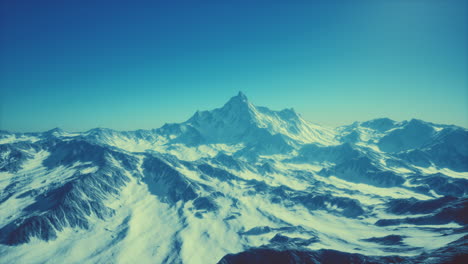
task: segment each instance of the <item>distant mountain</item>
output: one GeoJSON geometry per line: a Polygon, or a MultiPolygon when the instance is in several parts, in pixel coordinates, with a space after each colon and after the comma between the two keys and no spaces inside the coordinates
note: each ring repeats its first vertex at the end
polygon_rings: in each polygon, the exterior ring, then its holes
{"type": "Polygon", "coordinates": [[[211,111],[197,111],[190,119],[183,123],[166,125],[159,130],[162,134],[171,137],[171,142],[176,142],[190,145],[215,144],[243,144],[250,148],[257,148],[261,145],[270,147],[261,149],[271,153],[282,153],[288,150],[292,146],[305,143],[316,142],[325,145],[330,144],[334,142],[334,131],[308,122],[303,119],[292,109],[285,109],[281,111],[272,111],[265,107],[257,107],[250,103],[245,95],[241,92],[236,96],[231,98],[222,108],[218,108],[211,111]]]}
{"type": "Polygon", "coordinates": [[[462,263],[468,254],[466,250],[468,191],[468,129],[460,127],[436,124],[414,119],[400,122],[382,118],[335,128],[329,128],[308,122],[292,109],[277,111],[253,105],[241,91],[221,107],[210,111],[198,111],[185,122],[170,124],[151,130],[121,131],[99,128],[80,133],[71,133],[57,128],[44,132],[30,133],[0,132],[0,263],[287,263],[462,263]]]}

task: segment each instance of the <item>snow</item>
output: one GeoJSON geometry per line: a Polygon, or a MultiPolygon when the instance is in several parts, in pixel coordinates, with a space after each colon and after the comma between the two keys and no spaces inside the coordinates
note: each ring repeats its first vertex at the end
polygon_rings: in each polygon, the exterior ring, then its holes
{"type": "Polygon", "coordinates": [[[40,140],[40,138],[35,136],[31,136],[18,134],[10,134],[12,135],[7,135],[0,138],[0,144],[8,144],[25,141],[35,142],[39,140],[40,140]]]}
{"type": "MultiPolygon", "coordinates": [[[[78,161],[49,168],[43,164],[55,148],[48,146],[46,136],[28,136],[20,134],[4,134],[0,143],[13,148],[15,143],[26,141],[33,143],[43,139],[46,143],[31,149],[20,149],[28,154],[18,171],[0,171],[0,228],[29,214],[24,209],[35,202],[38,193],[44,193],[77,177],[102,173],[110,177],[110,171],[125,175],[128,181],[109,195],[101,195],[98,202],[115,211],[111,217],[102,219],[93,214],[86,216],[89,229],[64,228],[55,239],[46,242],[35,237],[28,243],[12,246],[0,244],[0,263],[40,263],[53,261],[59,263],[215,263],[227,254],[240,252],[251,247],[268,246],[277,234],[306,240],[317,237],[317,241],[298,249],[330,249],[369,255],[414,255],[444,246],[466,234],[454,232],[446,235],[442,229],[453,231],[465,227],[455,222],[438,225],[422,225],[404,224],[392,226],[379,226],[375,224],[378,220],[428,216],[432,214],[395,215],[386,211],[388,203],[394,199],[416,199],[422,201],[442,197],[432,190],[425,193],[416,189],[409,179],[416,175],[422,177],[439,172],[454,178],[468,179],[468,172],[457,172],[448,168],[420,167],[381,150],[377,145],[378,141],[387,134],[405,126],[408,122],[395,123],[393,128],[379,131],[367,127],[362,123],[331,129],[306,121],[292,109],[274,111],[253,105],[243,94],[239,94],[222,107],[211,111],[198,112],[186,122],[157,129],[120,132],[108,129],[94,129],[83,133],[51,132],[57,141],[84,141],[102,147],[104,160],[78,161]],[[341,137],[357,132],[361,140],[350,145],[361,156],[368,157],[377,169],[391,172],[406,179],[405,183],[388,188],[347,181],[334,176],[324,177],[320,172],[339,164],[328,161],[310,163],[291,162],[304,144],[314,143],[321,147],[342,145],[341,137]],[[164,179],[152,185],[147,182],[149,176],[142,165],[150,156],[177,172],[157,175],[164,179]],[[307,199],[316,195],[352,203],[364,211],[356,216],[343,215],[347,208],[329,199],[315,209],[299,198],[307,199]],[[362,240],[373,237],[382,237],[395,234],[404,236],[404,245],[395,248],[409,250],[399,252],[389,251],[390,247],[362,240]],[[284,140],[289,148],[275,152],[275,146],[264,146],[273,136],[280,136],[278,141],[284,140]],[[208,165],[217,169],[220,175],[205,175],[200,165],[208,165]],[[217,160],[221,153],[238,162],[231,166],[217,160]],[[183,197],[172,202],[160,193],[173,192],[183,197]],[[174,179],[169,177],[178,177],[188,186],[169,185],[174,179]],[[182,196],[187,189],[193,190],[196,198],[182,196]],[[205,199],[209,204],[196,205],[197,199],[205,199]],[[271,164],[271,170],[262,170],[262,164],[271,164]],[[268,151],[255,153],[257,147],[263,147],[268,151]],[[255,234],[247,233],[251,229],[263,231],[255,234]],[[243,155],[246,147],[254,150],[243,155]]],[[[0,153],[2,163],[10,162],[11,149],[0,153]]],[[[66,150],[65,158],[75,153],[75,149],[66,150]]],[[[78,193],[85,201],[91,196],[86,193],[78,193]]],[[[435,126],[435,131],[442,130],[435,126]]]]}
{"type": "Polygon", "coordinates": [[[454,178],[468,179],[468,172],[458,172],[451,170],[447,168],[437,168],[433,166],[426,168],[417,166],[413,166],[422,172],[426,174],[430,174],[441,173],[447,176],[454,178]]]}

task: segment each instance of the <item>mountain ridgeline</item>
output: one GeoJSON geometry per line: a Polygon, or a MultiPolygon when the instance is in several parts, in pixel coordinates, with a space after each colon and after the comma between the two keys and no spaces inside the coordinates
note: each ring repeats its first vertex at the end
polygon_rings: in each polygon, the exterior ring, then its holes
{"type": "Polygon", "coordinates": [[[77,133],[66,132],[60,129],[34,133],[0,132],[0,263],[104,263],[348,263],[460,263],[467,259],[468,206],[468,129],[458,126],[436,124],[415,119],[399,122],[384,118],[333,128],[324,127],[307,121],[292,109],[277,111],[253,105],[242,92],[219,108],[209,111],[198,111],[185,122],[165,125],[153,130],[119,131],[103,128],[77,133]]]}

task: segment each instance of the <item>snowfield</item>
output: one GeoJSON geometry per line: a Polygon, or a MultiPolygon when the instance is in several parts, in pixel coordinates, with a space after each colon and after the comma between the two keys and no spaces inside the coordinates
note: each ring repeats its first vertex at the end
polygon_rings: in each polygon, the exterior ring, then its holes
{"type": "Polygon", "coordinates": [[[462,127],[434,124],[415,119],[401,122],[381,118],[332,129],[308,122],[292,109],[276,111],[254,105],[241,92],[220,108],[196,113],[184,123],[168,124],[155,130],[119,131],[100,128],[81,133],[70,133],[57,129],[40,133],[24,133],[0,132],[0,263],[243,263],[247,260],[301,260],[305,263],[319,263],[338,256],[344,261],[354,258],[355,262],[400,263],[439,263],[464,259],[468,253],[466,243],[468,216],[468,130],[462,127]]]}

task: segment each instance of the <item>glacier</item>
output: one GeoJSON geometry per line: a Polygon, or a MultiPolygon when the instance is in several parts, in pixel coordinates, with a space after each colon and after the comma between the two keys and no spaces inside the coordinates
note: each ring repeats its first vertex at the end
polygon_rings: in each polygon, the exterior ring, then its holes
{"type": "Polygon", "coordinates": [[[185,122],[170,124],[151,130],[120,131],[104,128],[98,128],[83,132],[68,132],[58,128],[43,132],[32,133],[0,132],[0,263],[348,263],[461,263],[468,258],[467,234],[468,230],[468,129],[459,126],[436,124],[415,119],[398,122],[385,117],[334,128],[330,128],[307,121],[293,109],[275,111],[251,103],[244,93],[240,92],[221,107],[210,111],[198,111],[185,122]]]}

